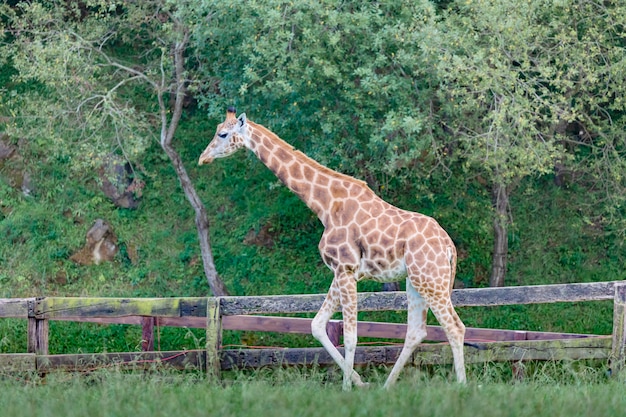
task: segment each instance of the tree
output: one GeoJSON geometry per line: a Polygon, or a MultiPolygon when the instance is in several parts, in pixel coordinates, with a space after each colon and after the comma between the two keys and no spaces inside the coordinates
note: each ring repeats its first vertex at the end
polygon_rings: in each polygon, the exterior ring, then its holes
{"type": "Polygon", "coordinates": [[[617,136],[615,115],[624,113],[622,96],[624,55],[622,29],[624,23],[622,5],[608,1],[606,6],[584,0],[527,2],[475,0],[453,2],[432,38],[427,40],[427,51],[441,81],[439,96],[441,120],[458,140],[456,152],[469,171],[485,178],[492,190],[494,206],[494,248],[490,286],[504,286],[507,250],[507,229],[510,218],[509,196],[521,178],[552,173],[556,164],[570,166],[577,170],[590,173],[589,166],[602,167],[605,154],[609,151],[611,163],[600,171],[613,173],[612,188],[624,183],[614,172],[625,163],[622,135],[617,136]],[[581,138],[593,131],[604,139],[589,141],[581,138]],[[586,154],[596,154],[584,163],[580,157],[581,147],[587,148],[586,154]],[[572,134],[571,127],[581,126],[583,131],[572,134]]]}
{"type": "Polygon", "coordinates": [[[205,16],[211,23],[193,31],[200,55],[215,49],[220,55],[203,69],[206,78],[215,79],[214,88],[204,92],[202,100],[207,105],[209,114],[222,115],[228,105],[235,104],[249,115],[268,124],[306,152],[328,166],[367,180],[374,189],[385,185],[384,177],[395,177],[399,183],[404,179],[428,175],[438,163],[443,149],[441,144],[435,143],[429,116],[432,109],[420,51],[424,33],[435,17],[434,7],[429,1],[347,2],[270,0],[265,2],[221,1],[204,2],[206,9],[197,8],[198,20],[205,16]]]}
{"type": "Polygon", "coordinates": [[[504,286],[508,248],[509,196],[518,181],[525,176],[550,172],[561,152],[557,142],[543,134],[542,125],[551,115],[547,112],[540,86],[527,79],[525,63],[530,63],[536,44],[533,39],[542,39],[542,32],[535,32],[538,26],[529,13],[513,9],[513,2],[495,2],[491,4],[481,1],[459,7],[459,14],[450,14],[441,24],[442,30],[438,38],[434,37],[430,43],[429,51],[442,83],[439,93],[442,121],[458,140],[456,153],[470,171],[477,172],[485,178],[491,189],[494,208],[494,245],[490,286],[504,286]]]}
{"type": "Polygon", "coordinates": [[[425,180],[441,163],[445,146],[437,142],[429,116],[432,108],[420,52],[424,31],[435,17],[435,9],[429,1],[344,2],[271,0],[262,2],[234,1],[210,1],[195,9],[196,21],[209,19],[210,23],[193,32],[199,55],[219,50],[219,56],[203,69],[206,77],[214,80],[213,88],[203,92],[202,102],[207,105],[210,114],[221,116],[228,105],[234,104],[255,119],[268,124],[290,142],[327,166],[366,180],[371,187],[387,194],[390,181],[405,189],[410,182],[421,192],[426,192],[425,180]]]}
{"type": "Polygon", "coordinates": [[[209,224],[206,211],[172,142],[181,118],[186,91],[193,82],[189,73],[194,63],[187,58],[191,26],[178,12],[176,6],[179,2],[160,0],[121,3],[103,0],[77,2],[52,1],[21,2],[14,7],[3,6],[3,10],[12,39],[3,45],[2,52],[18,72],[17,79],[40,85],[20,97],[21,115],[11,127],[16,131],[46,142],[51,152],[70,155],[75,170],[97,165],[111,151],[121,153],[129,162],[134,160],[147,148],[153,129],[152,119],[157,115],[160,144],[172,163],[186,197],[194,210],[204,269],[211,290],[215,296],[226,295],[227,291],[214,266],[209,237],[209,224]],[[154,102],[139,97],[146,93],[154,102]]]}
{"type": "Polygon", "coordinates": [[[554,21],[551,25],[554,31],[551,56],[544,56],[542,62],[549,71],[546,75],[552,75],[549,86],[555,91],[555,104],[567,117],[562,117],[552,129],[561,137],[570,157],[563,162],[563,170],[573,173],[571,180],[581,182],[589,191],[589,204],[581,209],[590,224],[603,227],[608,233],[626,234],[626,176],[626,138],[624,134],[626,127],[626,35],[623,30],[626,25],[626,3],[619,1],[596,2],[585,0],[572,0],[554,5],[551,11],[554,21]]]}

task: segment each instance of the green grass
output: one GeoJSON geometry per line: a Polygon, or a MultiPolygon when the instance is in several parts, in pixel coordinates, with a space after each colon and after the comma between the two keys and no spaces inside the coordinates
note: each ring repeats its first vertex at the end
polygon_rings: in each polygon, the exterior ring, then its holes
{"type": "Polygon", "coordinates": [[[58,374],[48,376],[46,380],[18,380],[8,377],[0,381],[0,408],[6,416],[108,416],[112,417],[175,416],[269,416],[278,417],[335,415],[348,416],[510,416],[603,416],[622,415],[626,402],[623,382],[608,380],[598,371],[572,370],[571,366],[564,366],[561,374],[553,375],[552,369],[540,369],[523,381],[503,380],[487,371],[472,375],[467,385],[452,384],[443,376],[426,376],[410,369],[390,392],[382,389],[383,374],[373,371],[368,375],[373,382],[369,388],[342,392],[340,381],[320,370],[258,371],[250,374],[240,373],[229,374],[222,382],[209,381],[195,374],[142,373],[129,374],[112,371],[98,372],[85,376],[58,374]]]}

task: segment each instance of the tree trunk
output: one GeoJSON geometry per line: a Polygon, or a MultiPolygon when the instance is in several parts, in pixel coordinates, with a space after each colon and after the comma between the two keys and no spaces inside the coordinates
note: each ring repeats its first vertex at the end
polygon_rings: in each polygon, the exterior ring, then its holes
{"type": "Polygon", "coordinates": [[[179,155],[173,148],[171,144],[173,138],[182,114],[186,82],[184,78],[184,52],[188,39],[188,33],[185,33],[183,40],[176,44],[173,51],[175,67],[176,86],[174,107],[169,122],[167,116],[169,110],[164,98],[164,91],[159,91],[158,98],[161,114],[161,138],[160,142],[163,149],[168,156],[175,170],[182,188],[195,213],[195,222],[198,234],[204,270],[209,286],[214,296],[223,296],[228,295],[227,288],[219,277],[215,267],[210,244],[209,231],[209,223],[206,210],[195,189],[179,155]]]}
{"type": "Polygon", "coordinates": [[[174,167],[183,190],[195,213],[195,223],[197,229],[203,264],[203,268],[209,285],[214,296],[222,296],[229,295],[225,285],[218,275],[215,267],[210,244],[209,231],[209,222],[206,210],[197,193],[191,181],[179,155],[168,143],[162,143],[163,148],[170,159],[174,167]]]}
{"type": "Polygon", "coordinates": [[[499,287],[504,286],[504,282],[506,273],[508,248],[508,235],[507,231],[508,215],[508,193],[504,184],[499,183],[494,185],[493,192],[493,196],[495,212],[494,219],[494,247],[492,261],[492,271],[489,283],[491,287],[499,287]]]}

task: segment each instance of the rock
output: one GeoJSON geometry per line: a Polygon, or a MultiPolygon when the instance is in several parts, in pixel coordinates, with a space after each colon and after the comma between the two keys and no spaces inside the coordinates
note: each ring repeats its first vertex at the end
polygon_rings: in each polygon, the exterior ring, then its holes
{"type": "MultiPolygon", "coordinates": [[[[33,186],[31,176],[26,167],[26,164],[19,152],[20,146],[11,145],[6,135],[0,135],[0,169],[2,169],[2,178],[12,187],[21,190],[25,196],[30,195],[33,190],[33,186]]],[[[24,141],[20,141],[21,146],[25,145],[24,141]]]]}
{"type": "Polygon", "coordinates": [[[263,225],[257,233],[254,228],[251,228],[246,235],[243,240],[243,244],[247,245],[251,245],[268,248],[273,248],[277,234],[272,228],[271,224],[267,223],[268,224],[263,225]]]}
{"type": "Polygon", "coordinates": [[[130,164],[119,156],[111,155],[99,170],[99,175],[101,182],[101,188],[104,193],[117,207],[134,209],[138,207],[140,202],[141,194],[145,184],[140,180],[133,177],[133,172],[130,164]]]}
{"type": "Polygon", "coordinates": [[[99,264],[102,262],[109,262],[113,260],[119,249],[117,243],[117,237],[108,223],[101,219],[97,219],[94,224],[87,233],[86,238],[86,242],[83,248],[70,257],[71,260],[79,264],[84,265],[99,264]]]}
{"type": "Polygon", "coordinates": [[[16,147],[6,142],[7,137],[5,136],[0,136],[0,160],[3,160],[8,159],[15,153],[16,149],[16,147]]]}

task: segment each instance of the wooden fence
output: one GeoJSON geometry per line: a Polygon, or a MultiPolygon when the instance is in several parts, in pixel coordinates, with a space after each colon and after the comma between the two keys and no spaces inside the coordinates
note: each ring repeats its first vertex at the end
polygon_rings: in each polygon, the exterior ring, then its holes
{"type": "MultiPolygon", "coordinates": [[[[255,349],[222,349],[222,330],[244,330],[295,333],[310,333],[310,319],[258,315],[269,314],[315,313],[321,305],[325,295],[311,295],[234,297],[154,298],[87,298],[57,297],[14,299],[0,299],[0,318],[22,318],[28,320],[28,353],[0,354],[0,371],[33,371],[44,374],[54,369],[87,370],[103,366],[129,366],[135,368],[150,367],[161,364],[176,368],[205,368],[209,373],[218,374],[223,370],[268,366],[303,365],[331,365],[333,361],[323,348],[255,349]],[[142,352],[64,354],[51,355],[48,351],[48,324],[52,320],[142,325],[142,352]],[[206,328],[206,349],[162,352],[153,352],[154,326],[171,326],[195,328],[206,328]]],[[[467,329],[466,339],[472,343],[465,350],[466,362],[584,359],[610,360],[612,371],[621,371],[624,366],[626,335],[626,281],[454,290],[452,296],[455,307],[471,307],[566,302],[614,300],[613,334],[606,336],[485,329],[467,329]]],[[[359,311],[406,310],[405,292],[359,293],[359,311]]],[[[360,365],[369,363],[388,364],[395,362],[402,346],[358,346],[355,364],[360,365]]],[[[414,356],[414,364],[447,364],[453,361],[447,344],[426,343],[419,346],[414,356]]],[[[358,332],[360,337],[377,337],[389,339],[403,339],[407,325],[385,323],[359,322],[358,332]]],[[[339,345],[342,327],[340,321],[329,322],[329,331],[335,344],[339,345]]],[[[428,326],[428,341],[446,341],[445,336],[438,326],[428,326]]]]}

